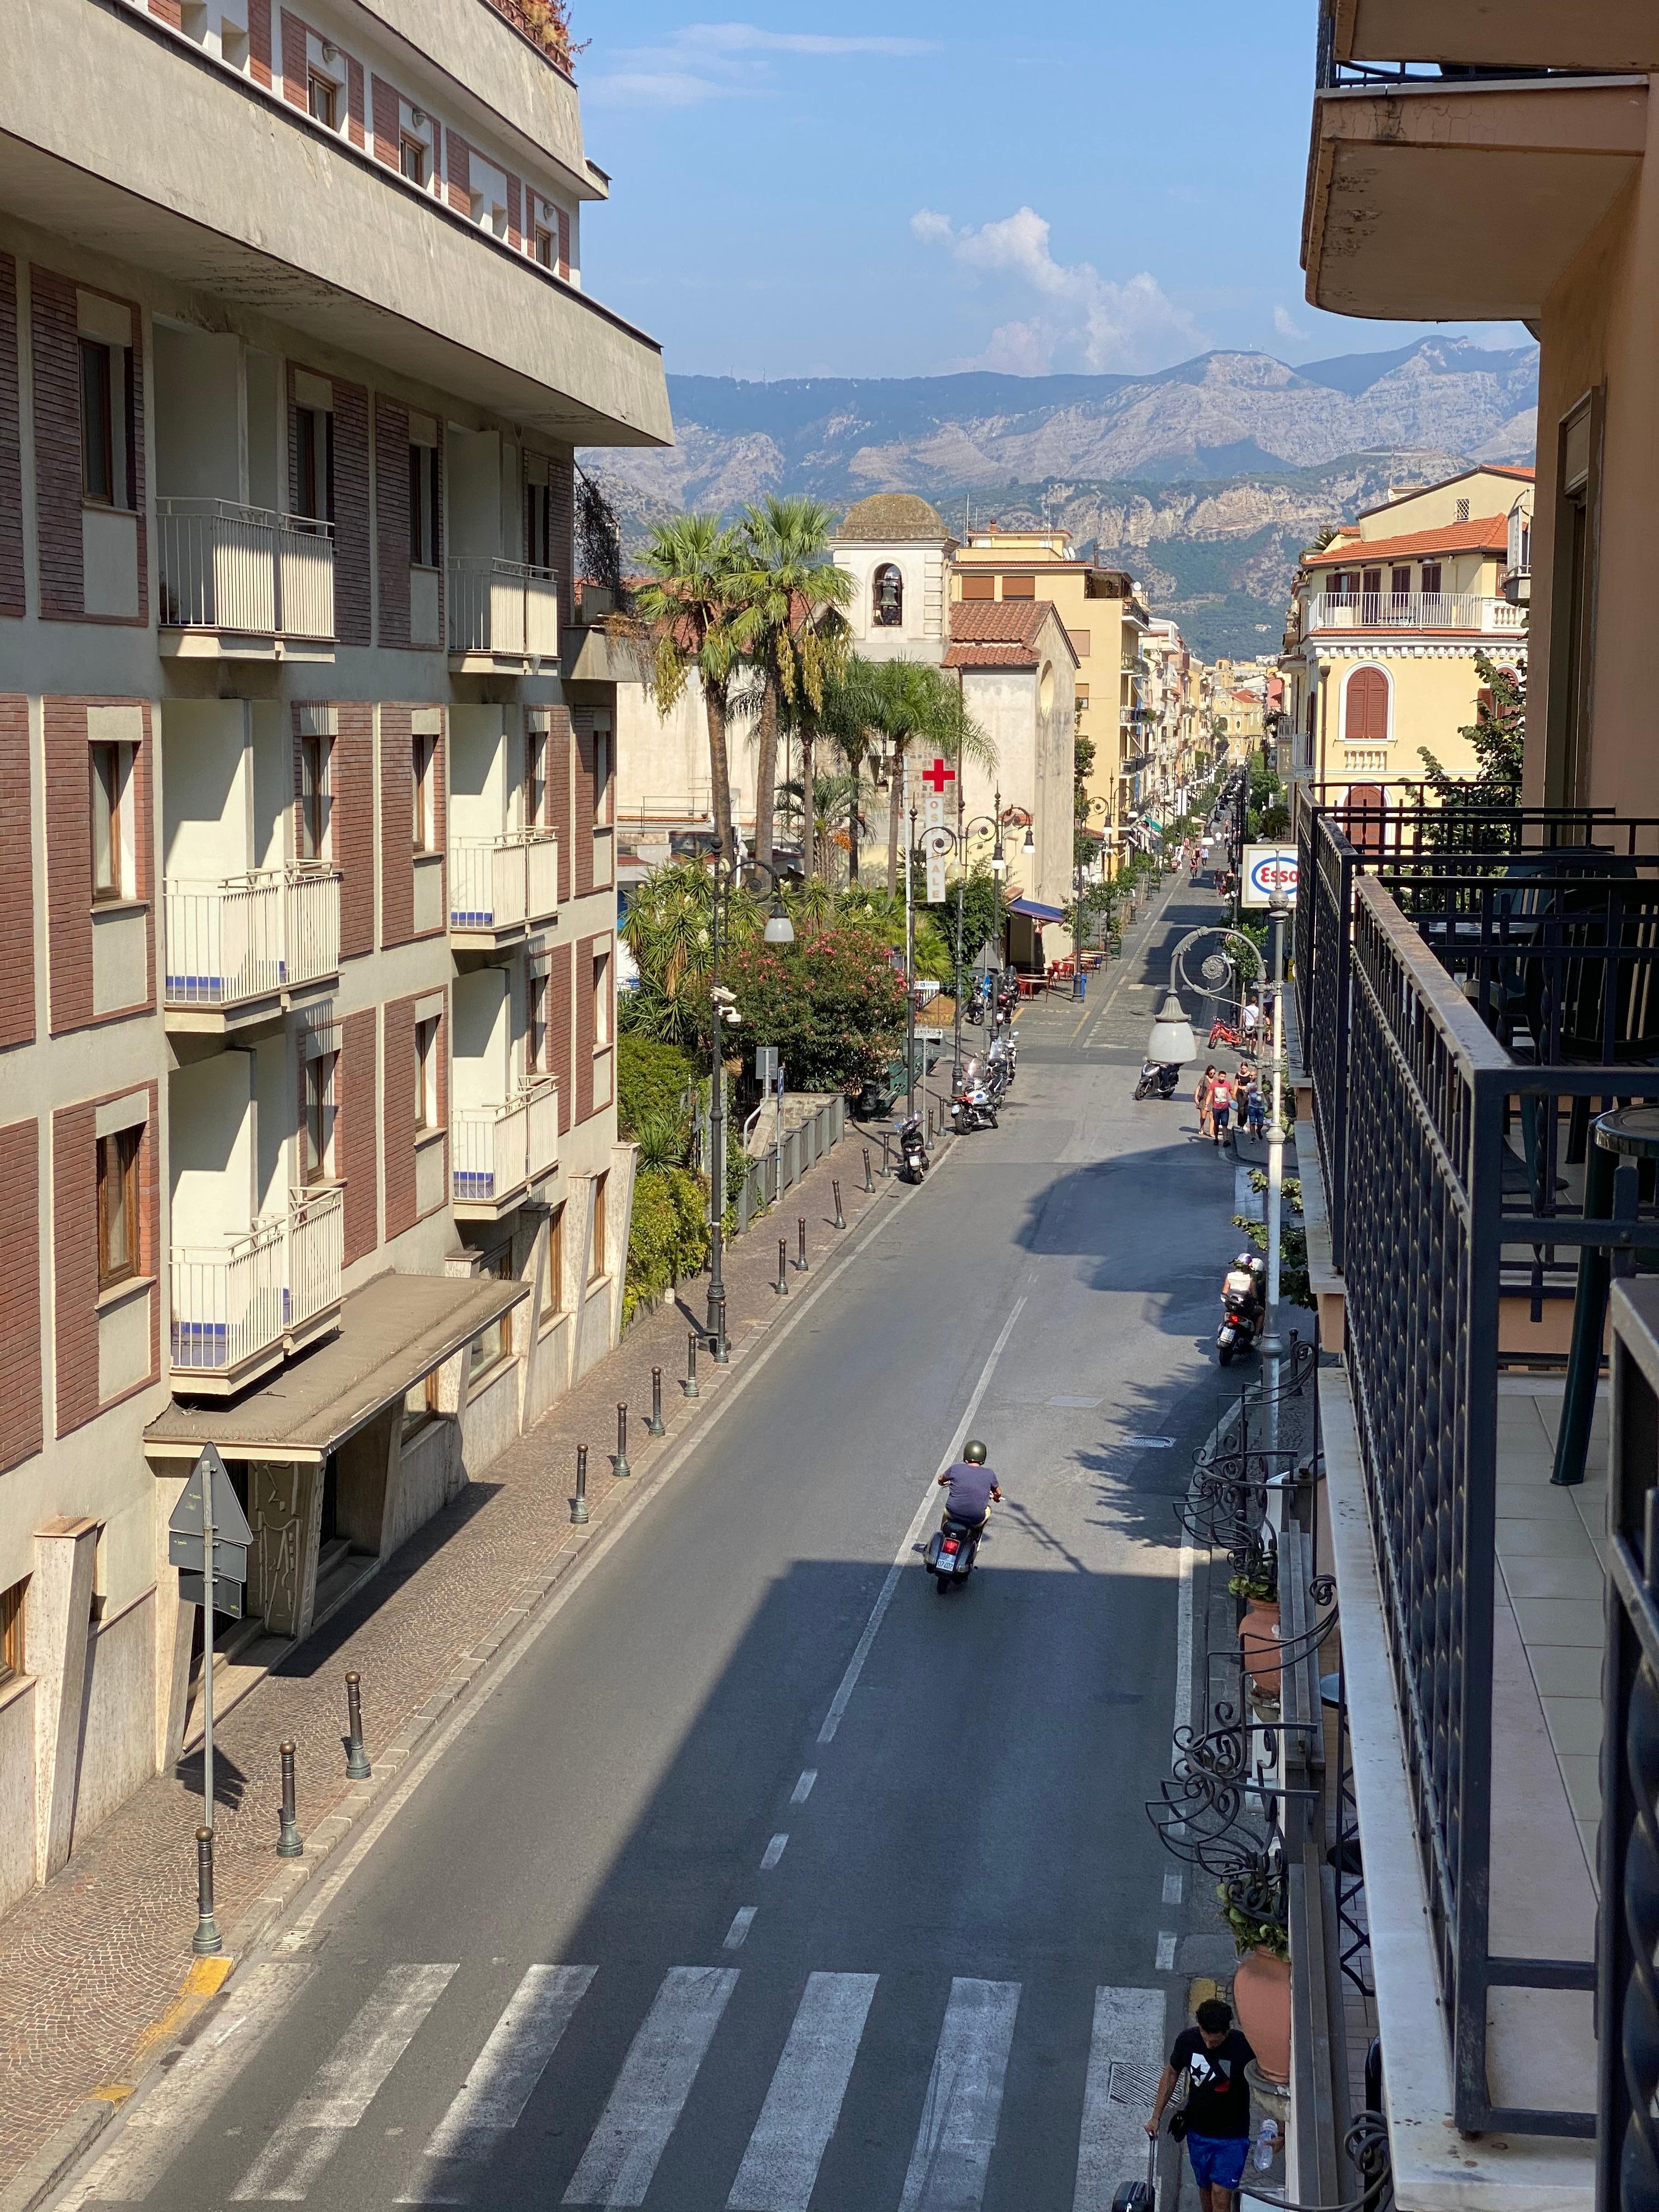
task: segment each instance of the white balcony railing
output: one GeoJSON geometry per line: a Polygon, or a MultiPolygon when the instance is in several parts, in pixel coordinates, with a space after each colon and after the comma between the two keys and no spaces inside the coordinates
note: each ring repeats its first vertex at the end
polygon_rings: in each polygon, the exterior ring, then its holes
{"type": "Polygon", "coordinates": [[[221,1248],[175,1248],[170,1255],[171,1364],[175,1371],[224,1375],[240,1370],[339,1302],[343,1247],[343,1192],[336,1187],[314,1193],[292,1193],[286,1213],[259,1218],[246,1235],[221,1248]]]}
{"type": "Polygon", "coordinates": [[[1337,631],[1407,630],[1456,631],[1485,635],[1519,634],[1526,630],[1526,611],[1504,599],[1472,592],[1426,592],[1319,594],[1310,601],[1304,635],[1337,631]]]}
{"type": "Polygon", "coordinates": [[[537,1077],[523,1085],[527,1110],[528,1175],[532,1181],[556,1167],[558,1156],[558,1094],[556,1082],[551,1078],[537,1077]]]}
{"type": "Polygon", "coordinates": [[[551,833],[532,832],[492,838],[455,838],[450,843],[450,925],[453,929],[497,932],[520,927],[530,918],[541,919],[557,912],[557,841],[551,833]]]}
{"type": "Polygon", "coordinates": [[[521,1096],[512,1103],[455,1110],[451,1133],[453,1194],[457,1204],[497,1204],[525,1187],[529,1176],[529,1103],[521,1096]]]}
{"type": "Polygon", "coordinates": [[[332,526],[229,501],[200,498],[161,497],[156,501],[161,592],[161,618],[162,628],[229,632],[254,636],[325,641],[334,639],[334,549],[332,526]]]}
{"type": "Polygon", "coordinates": [[[281,869],[250,872],[209,884],[168,878],[164,886],[165,1000],[169,1006],[228,1008],[335,975],[339,964],[339,872],[326,866],[294,864],[281,869]]]}
{"type": "Polygon", "coordinates": [[[556,582],[552,569],[496,558],[471,556],[453,558],[447,563],[449,649],[452,653],[472,656],[557,656],[558,647],[556,582]]]}
{"type": "Polygon", "coordinates": [[[558,906],[558,860],[556,838],[551,832],[530,832],[526,845],[526,912],[530,920],[540,920],[556,913],[558,906]]]}

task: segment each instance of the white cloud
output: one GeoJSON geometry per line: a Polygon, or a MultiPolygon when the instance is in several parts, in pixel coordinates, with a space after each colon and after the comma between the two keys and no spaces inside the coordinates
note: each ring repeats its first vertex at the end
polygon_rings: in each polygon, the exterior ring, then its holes
{"type": "Polygon", "coordinates": [[[1291,315],[1282,305],[1276,304],[1273,309],[1273,319],[1274,331],[1279,337],[1294,342],[1305,343],[1310,334],[1297,325],[1291,315]]]}
{"type": "Polygon", "coordinates": [[[714,46],[731,52],[769,52],[823,57],[867,54],[907,57],[938,51],[939,42],[914,38],[779,33],[740,21],[720,24],[689,26],[677,35],[677,42],[690,46],[714,46]]]}
{"type": "Polygon", "coordinates": [[[937,42],[913,38],[775,32],[744,21],[685,25],[657,46],[606,52],[602,67],[584,80],[584,96],[602,104],[685,108],[714,98],[758,95],[771,88],[774,62],[784,58],[818,60],[860,57],[884,59],[909,58],[938,51],[937,42]]]}
{"type": "Polygon", "coordinates": [[[1052,256],[1050,222],[1027,205],[1012,215],[979,227],[956,227],[948,216],[925,208],[911,217],[911,231],[923,245],[945,246],[957,264],[981,276],[1006,278],[1039,295],[1041,304],[1036,315],[1004,323],[993,331],[983,355],[969,365],[1030,374],[1073,366],[1094,372],[1146,369],[1204,348],[1206,340],[1189,313],[1172,301],[1152,273],[1144,270],[1120,283],[1103,277],[1091,262],[1061,264],[1052,256]]]}

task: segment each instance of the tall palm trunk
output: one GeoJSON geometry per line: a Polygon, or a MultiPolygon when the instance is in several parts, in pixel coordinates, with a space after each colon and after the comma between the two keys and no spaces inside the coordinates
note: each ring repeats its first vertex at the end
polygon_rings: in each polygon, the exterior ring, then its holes
{"type": "Polygon", "coordinates": [[[735,861],[735,843],[731,811],[727,725],[727,702],[723,686],[705,681],[704,691],[713,793],[713,810],[720,849],[728,861],[735,861]]]}
{"type": "Polygon", "coordinates": [[[849,884],[856,884],[860,880],[860,823],[859,817],[861,757],[851,756],[848,759],[852,772],[848,812],[849,884]]]}
{"type": "Polygon", "coordinates": [[[887,888],[890,896],[896,892],[898,879],[898,862],[903,803],[902,754],[895,754],[890,763],[887,867],[887,888]]]}
{"type": "Polygon", "coordinates": [[[811,879],[819,872],[820,860],[813,755],[813,732],[809,724],[804,721],[799,727],[799,760],[802,797],[802,844],[804,879],[811,879]]]}
{"type": "Polygon", "coordinates": [[[779,731],[780,682],[775,669],[769,665],[763,669],[759,720],[759,739],[757,778],[756,850],[757,860],[769,866],[773,860],[779,731]]]}

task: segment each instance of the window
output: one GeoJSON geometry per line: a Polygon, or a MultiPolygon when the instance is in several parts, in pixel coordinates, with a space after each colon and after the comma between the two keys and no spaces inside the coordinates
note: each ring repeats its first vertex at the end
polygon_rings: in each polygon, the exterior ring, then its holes
{"type": "Polygon", "coordinates": [[[333,1173],[337,1054],[325,1052],[306,1060],[304,1070],[305,1124],[303,1133],[303,1182],[308,1187],[330,1180],[333,1173]]]}
{"type": "Polygon", "coordinates": [[[1080,707],[1088,705],[1090,697],[1090,688],[1087,683],[1079,683],[1075,689],[1075,697],[1077,704],[1080,707]]]}
{"type": "Polygon", "coordinates": [[[526,1029],[528,1066],[533,1074],[543,1074],[548,1073],[550,977],[546,973],[531,972],[527,981],[526,1029]]]}
{"type": "Polygon", "coordinates": [[[1345,704],[1343,735],[1345,744],[1377,745],[1388,741],[1389,687],[1386,677],[1381,668],[1364,666],[1354,670],[1347,683],[1345,704]]]}
{"type": "MultiPolygon", "coordinates": [[[[471,1371],[474,1377],[509,1355],[512,1350],[512,1324],[510,1310],[481,1333],[471,1343],[471,1371]]],[[[510,1240],[483,1256],[478,1271],[478,1278],[507,1281],[514,1279],[512,1247],[510,1240]]]]}
{"type": "Polygon", "coordinates": [[[337,126],[337,88],[333,82],[316,71],[309,71],[307,82],[307,106],[310,115],[325,128],[334,131],[337,126]]]}
{"type": "Polygon", "coordinates": [[[1460,497],[1455,503],[1455,521],[1459,524],[1465,523],[1469,520],[1470,504],[1468,497],[1460,497]]]}
{"type": "Polygon", "coordinates": [[[83,337],[80,338],[83,497],[88,501],[107,505],[115,504],[115,432],[111,348],[106,344],[83,337]]]}
{"type": "Polygon", "coordinates": [[[435,825],[436,737],[428,734],[416,734],[412,740],[413,844],[416,853],[426,853],[435,849],[436,835],[435,825]]]}
{"type": "Polygon", "coordinates": [[[1438,595],[1442,590],[1442,564],[1437,562],[1424,562],[1421,571],[1421,590],[1426,595],[1438,595]]]}
{"type": "Polygon", "coordinates": [[[1605,401],[1605,388],[1596,387],[1558,423],[1558,468],[1545,769],[1545,801],[1553,805],[1582,805],[1589,797],[1593,737],[1592,669],[1597,586],[1597,551],[1605,401]]]}
{"type": "Polygon", "coordinates": [[[962,596],[964,600],[986,601],[994,599],[995,593],[995,579],[992,574],[967,572],[962,577],[962,596]]]}
{"type": "Polygon", "coordinates": [[[903,620],[903,587],[901,572],[896,565],[885,562],[877,568],[872,578],[872,621],[875,627],[901,627],[903,620]]]}
{"type": "Polygon", "coordinates": [[[608,730],[596,732],[593,739],[594,819],[596,826],[607,826],[611,820],[611,805],[612,794],[611,763],[611,733],[608,730]]]}
{"type": "Polygon", "coordinates": [[[1380,595],[1382,586],[1381,579],[1382,573],[1380,568],[1369,568],[1362,572],[1360,586],[1362,595],[1380,595]]]}
{"type": "Polygon", "coordinates": [[[436,1017],[417,1024],[415,1031],[415,1126],[417,1133],[438,1127],[437,1045],[440,1022],[436,1017]]]}
{"type": "Polygon", "coordinates": [[[525,774],[523,796],[523,817],[526,827],[542,825],[545,822],[546,789],[547,732],[531,726],[526,732],[525,774]]]}
{"type": "Polygon", "coordinates": [[[137,1126],[98,1139],[96,1150],[100,1289],[133,1277],[137,1267],[137,1165],[142,1130],[137,1126]]]}
{"type": "Polygon", "coordinates": [[[410,562],[414,566],[435,567],[438,563],[439,529],[439,454],[437,447],[412,443],[409,447],[410,484],[410,562]]]}
{"type": "Polygon", "coordinates": [[[404,134],[400,139],[399,162],[402,176],[416,185],[424,188],[427,182],[427,168],[428,149],[421,141],[404,134]]]}
{"type": "Polygon", "coordinates": [[[564,1207],[562,1204],[551,1213],[549,1224],[546,1262],[543,1278],[542,1311],[544,1317],[551,1316],[562,1310],[564,1257],[564,1207]]]}
{"type": "Polygon", "coordinates": [[[592,1234],[591,1241],[589,1284],[605,1275],[607,1269],[606,1204],[608,1183],[608,1172],[596,1176],[592,1185],[592,1234]]]}
{"type": "Polygon", "coordinates": [[[592,959],[593,1031],[596,1050],[609,1044],[611,1036],[611,955],[606,951],[595,953],[592,959]]]}
{"type": "Polygon", "coordinates": [[[302,405],[295,409],[296,514],[302,519],[319,522],[333,520],[334,484],[333,417],[331,410],[302,405]]]}
{"type": "Polygon", "coordinates": [[[118,900],[127,893],[129,877],[122,818],[133,749],[129,745],[113,743],[95,743],[89,746],[89,765],[92,887],[94,901],[118,900]]]}
{"type": "Polygon", "coordinates": [[[1036,579],[1031,576],[1005,575],[1002,580],[1002,596],[1005,600],[1019,599],[1034,599],[1036,596],[1036,579]]]}
{"type": "Polygon", "coordinates": [[[222,17],[220,27],[220,44],[221,58],[227,65],[240,73],[247,73],[249,56],[248,35],[246,29],[228,17],[222,17]]]}
{"type": "Polygon", "coordinates": [[[1403,597],[1410,594],[1412,573],[1409,564],[1394,566],[1391,572],[1391,591],[1397,597],[1403,597]]]}
{"type": "Polygon", "coordinates": [[[301,738],[300,858],[319,862],[328,854],[331,808],[330,771],[331,741],[325,736],[308,734],[301,738]]]}
{"type": "Polygon", "coordinates": [[[531,482],[526,487],[526,560],[531,565],[550,569],[553,567],[551,517],[550,485],[531,482]]]}
{"type": "Polygon", "coordinates": [[[406,1438],[439,1414],[439,1373],[435,1370],[410,1387],[404,1398],[403,1435],[406,1438]]]}
{"type": "Polygon", "coordinates": [[[27,1577],[0,1593],[0,1683],[25,1673],[25,1598],[27,1584],[27,1577]]]}
{"type": "Polygon", "coordinates": [[[552,231],[538,222],[533,232],[532,250],[534,259],[546,269],[553,270],[556,259],[556,243],[552,231]]]}

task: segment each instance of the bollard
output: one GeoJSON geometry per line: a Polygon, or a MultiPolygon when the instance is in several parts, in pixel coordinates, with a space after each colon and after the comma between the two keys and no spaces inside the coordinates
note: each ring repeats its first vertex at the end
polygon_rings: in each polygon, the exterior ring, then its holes
{"type": "Polygon", "coordinates": [[[345,1676],[348,1704],[348,1734],[345,1744],[347,1757],[346,1772],[348,1779],[362,1780],[369,1778],[372,1771],[363,1747],[361,1707],[360,1675],[355,1671],[349,1671],[345,1676]]]}
{"type": "Polygon", "coordinates": [[[590,1519],[586,1499],[587,1462],[587,1447],[584,1444],[577,1447],[575,1494],[570,1507],[570,1519],[573,1525],[586,1525],[590,1519]]]}
{"type": "Polygon", "coordinates": [[[214,1915],[214,1838],[212,1830],[201,1826],[196,1833],[198,1881],[198,1923],[192,1939],[192,1951],[199,1956],[222,1954],[224,1946],[214,1915]]]}
{"type": "Polygon", "coordinates": [[[884,1179],[888,1178],[893,1171],[890,1164],[889,1139],[886,1133],[883,1133],[882,1137],[883,1158],[884,1163],[881,1173],[884,1179]]]}
{"type": "Polygon", "coordinates": [[[807,1249],[807,1224],[805,1217],[798,1217],[798,1252],[797,1272],[807,1272],[809,1266],[807,1249]]]}
{"type": "Polygon", "coordinates": [[[871,1156],[867,1147],[863,1149],[863,1159],[865,1180],[864,1187],[866,1193],[873,1191],[874,1186],[872,1176],[871,1156]]]}
{"type": "Polygon", "coordinates": [[[648,1435],[659,1437],[666,1432],[662,1416],[662,1369],[654,1365],[652,1370],[653,1384],[653,1401],[651,1416],[646,1425],[648,1435]]]}
{"type": "Polygon", "coordinates": [[[780,1238],[778,1247],[778,1275],[775,1286],[777,1295],[787,1295],[787,1238],[780,1238]]]}
{"type": "Polygon", "coordinates": [[[628,1409],[625,1402],[618,1402],[617,1408],[617,1449],[613,1460],[613,1478],[619,1480],[631,1477],[631,1469],[627,1458],[627,1430],[628,1409]]]}
{"type": "Polygon", "coordinates": [[[297,1826],[295,1796],[295,1744],[290,1740],[284,1740],[279,1746],[282,1796],[278,1842],[276,1847],[276,1855],[285,1859],[298,1858],[303,1855],[303,1844],[297,1826]]]}
{"type": "Polygon", "coordinates": [[[684,1396],[689,1399],[696,1399],[699,1395],[697,1369],[698,1335],[694,1330],[689,1333],[687,1373],[684,1386],[684,1396]]]}
{"type": "Polygon", "coordinates": [[[847,1224],[843,1215],[841,1187],[838,1180],[832,1180],[832,1188],[835,1207],[835,1216],[832,1226],[838,1230],[844,1230],[847,1224]]]}

